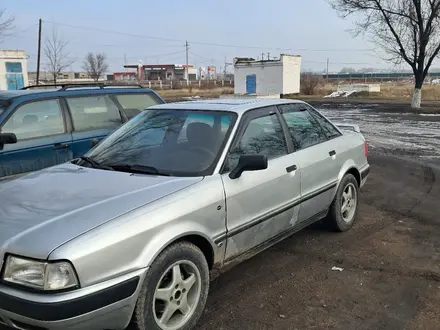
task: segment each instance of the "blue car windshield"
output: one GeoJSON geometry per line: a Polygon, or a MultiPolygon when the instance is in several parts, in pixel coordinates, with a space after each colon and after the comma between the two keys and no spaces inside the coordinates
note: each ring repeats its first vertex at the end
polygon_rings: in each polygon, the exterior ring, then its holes
{"type": "Polygon", "coordinates": [[[160,173],[176,176],[200,176],[211,175],[238,116],[234,112],[216,111],[170,110],[149,109],[141,113],[122,126],[110,135],[86,155],[98,164],[117,169],[124,167],[147,167],[156,169],[160,173]]]}

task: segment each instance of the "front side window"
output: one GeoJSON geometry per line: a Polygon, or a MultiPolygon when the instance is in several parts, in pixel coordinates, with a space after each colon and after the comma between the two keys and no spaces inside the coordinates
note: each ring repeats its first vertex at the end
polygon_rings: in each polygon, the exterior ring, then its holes
{"type": "Polygon", "coordinates": [[[106,128],[114,128],[119,126],[122,122],[119,110],[117,107],[108,95],[97,95],[93,96],[68,98],[66,99],[72,116],[73,126],[75,131],[85,131],[106,128]]]}
{"type": "Polygon", "coordinates": [[[313,117],[302,104],[287,104],[279,106],[281,112],[286,122],[296,150],[306,148],[317,144],[326,141],[327,138],[323,130],[313,117]]]}
{"type": "Polygon", "coordinates": [[[149,109],[141,113],[111,134],[87,155],[97,162],[117,169],[124,167],[142,166],[156,169],[161,173],[179,176],[191,176],[208,175],[212,173],[219,155],[228,137],[236,119],[236,114],[231,112],[211,111],[171,110],[149,109]],[[226,134],[222,134],[221,128],[227,125],[226,134]]]}
{"type": "Polygon", "coordinates": [[[275,113],[269,114],[250,120],[241,137],[228,157],[227,161],[226,170],[232,170],[238,163],[239,157],[242,155],[257,154],[266,155],[269,160],[288,154],[287,144],[285,138],[281,125],[275,113]]]}
{"type": "Polygon", "coordinates": [[[44,100],[42,101],[30,102],[19,107],[6,122],[3,126],[1,130],[4,133],[15,133],[18,140],[36,138],[60,134],[64,133],[65,131],[64,121],[61,108],[58,100],[44,100]]]}
{"type": "Polygon", "coordinates": [[[146,93],[142,94],[138,93],[133,93],[129,94],[125,94],[115,95],[117,100],[126,113],[129,119],[133,117],[142,111],[153,105],[161,104],[162,103],[158,97],[152,93],[146,93]]]}

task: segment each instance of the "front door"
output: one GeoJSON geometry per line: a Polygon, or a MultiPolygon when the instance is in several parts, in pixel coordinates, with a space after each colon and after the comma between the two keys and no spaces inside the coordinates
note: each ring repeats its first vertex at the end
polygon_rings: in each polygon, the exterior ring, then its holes
{"type": "Polygon", "coordinates": [[[71,97],[66,99],[72,120],[73,130],[72,136],[73,140],[73,157],[76,158],[82,156],[90,150],[96,143],[100,141],[122,124],[122,118],[119,109],[108,95],[90,95],[92,96],[71,97]]]}
{"type": "Polygon", "coordinates": [[[17,137],[18,142],[14,144],[9,144],[0,146],[0,178],[31,172],[62,163],[72,158],[71,139],[71,134],[66,131],[65,123],[63,113],[58,99],[53,99],[49,100],[36,101],[27,103],[18,107],[0,128],[2,133],[15,133],[17,137]]]}
{"type": "Polygon", "coordinates": [[[263,246],[273,238],[286,232],[296,223],[299,209],[298,203],[300,196],[300,171],[293,166],[298,164],[296,156],[288,152],[285,136],[280,123],[276,107],[269,107],[248,112],[242,120],[230,153],[227,158],[222,178],[226,195],[227,213],[227,242],[225,260],[227,261],[244,253],[249,250],[263,246]],[[244,172],[238,179],[229,179],[229,172],[234,168],[241,154],[262,154],[268,156],[268,168],[264,170],[244,172]]]}

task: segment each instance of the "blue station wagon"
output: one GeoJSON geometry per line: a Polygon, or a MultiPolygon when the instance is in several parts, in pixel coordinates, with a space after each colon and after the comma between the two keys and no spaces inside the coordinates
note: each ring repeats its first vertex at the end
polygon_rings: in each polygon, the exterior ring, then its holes
{"type": "Polygon", "coordinates": [[[11,91],[0,91],[0,180],[29,172],[38,170],[65,162],[82,156],[111,132],[149,106],[165,103],[163,99],[152,90],[138,86],[117,86],[98,84],[93,86],[69,85],[49,89],[33,88],[11,91]]]}

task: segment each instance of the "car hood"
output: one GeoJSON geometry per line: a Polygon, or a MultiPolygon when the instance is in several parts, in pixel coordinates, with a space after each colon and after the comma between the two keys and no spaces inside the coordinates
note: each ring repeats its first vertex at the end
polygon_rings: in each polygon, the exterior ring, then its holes
{"type": "Polygon", "coordinates": [[[10,181],[0,183],[0,259],[7,252],[42,259],[46,259],[54,249],[75,237],[123,214],[203,180],[202,177],[185,178],[148,175],[139,175],[121,172],[94,169],[82,167],[67,163],[29,174],[10,181]]]}

